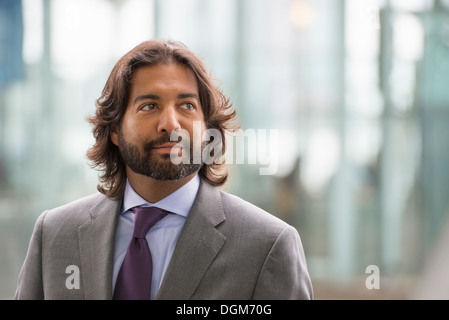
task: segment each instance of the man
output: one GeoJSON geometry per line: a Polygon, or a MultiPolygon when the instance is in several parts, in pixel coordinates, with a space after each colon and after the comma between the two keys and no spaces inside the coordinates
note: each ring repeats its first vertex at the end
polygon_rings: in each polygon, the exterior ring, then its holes
{"type": "MultiPolygon", "coordinates": [[[[219,189],[226,181],[227,175],[222,162],[175,161],[181,158],[191,160],[198,149],[203,152],[206,144],[189,140],[186,136],[194,137],[194,125],[199,123],[202,130],[215,130],[223,136],[236,125],[236,115],[229,101],[213,83],[203,64],[188,48],[177,42],[153,40],[142,43],[120,59],[111,72],[101,96],[97,101],[96,114],[88,119],[93,125],[95,143],[87,154],[93,165],[101,170],[99,193],[43,213],[37,220],[26,258],[19,276],[16,299],[311,299],[313,295],[301,241],[295,229],[261,209],[219,189]],[[143,219],[158,216],[152,226],[143,226],[143,219]],[[173,139],[174,133],[185,133],[175,137],[182,139],[173,139]],[[147,228],[138,235],[136,230],[147,228]]],[[[220,153],[214,151],[208,155],[219,161],[220,153]]],[[[223,138],[220,152],[225,152],[225,142],[223,138]]]]}

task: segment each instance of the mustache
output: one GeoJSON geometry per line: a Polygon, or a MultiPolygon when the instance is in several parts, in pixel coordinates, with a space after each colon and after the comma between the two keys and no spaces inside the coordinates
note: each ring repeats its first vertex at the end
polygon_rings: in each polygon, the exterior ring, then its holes
{"type": "Polygon", "coordinates": [[[181,143],[183,148],[188,147],[189,145],[189,141],[184,141],[187,139],[185,139],[180,136],[177,141],[175,140],[171,140],[171,135],[168,133],[164,133],[164,134],[160,136],[160,137],[149,142],[144,145],[144,151],[146,152],[150,152],[153,147],[161,145],[165,143],[174,142],[179,142],[181,143]]]}

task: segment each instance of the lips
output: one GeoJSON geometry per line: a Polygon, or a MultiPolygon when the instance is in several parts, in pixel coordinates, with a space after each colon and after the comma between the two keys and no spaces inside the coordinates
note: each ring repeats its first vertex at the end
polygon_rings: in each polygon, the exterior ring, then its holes
{"type": "Polygon", "coordinates": [[[160,145],[152,147],[155,149],[168,149],[166,148],[170,149],[179,144],[177,143],[167,143],[160,145]]]}
{"type": "Polygon", "coordinates": [[[182,149],[179,145],[178,143],[166,143],[164,144],[155,146],[152,148],[158,152],[165,153],[169,153],[178,151],[178,152],[182,149]]]}

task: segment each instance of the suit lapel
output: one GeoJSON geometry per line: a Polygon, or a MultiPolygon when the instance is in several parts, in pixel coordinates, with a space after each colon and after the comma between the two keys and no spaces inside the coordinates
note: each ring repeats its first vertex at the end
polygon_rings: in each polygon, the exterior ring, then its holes
{"type": "Polygon", "coordinates": [[[112,273],[116,226],[120,208],[121,201],[115,201],[104,196],[90,209],[90,219],[83,224],[79,226],[78,232],[81,266],[82,286],[84,290],[85,299],[112,299],[112,273]]]}
{"type": "Polygon", "coordinates": [[[215,227],[226,219],[221,204],[221,198],[219,190],[202,181],[197,196],[179,238],[156,299],[189,299],[193,294],[195,290],[208,268],[219,252],[227,238],[215,227]]]}

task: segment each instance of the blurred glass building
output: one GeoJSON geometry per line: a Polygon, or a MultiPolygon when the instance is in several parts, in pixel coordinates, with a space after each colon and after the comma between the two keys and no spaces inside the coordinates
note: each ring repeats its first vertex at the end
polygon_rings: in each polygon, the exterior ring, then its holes
{"type": "Polygon", "coordinates": [[[449,262],[445,248],[447,214],[449,209],[449,82],[449,0],[48,0],[0,0],[0,299],[12,298],[35,220],[41,212],[97,191],[97,173],[89,167],[85,154],[93,140],[86,116],[93,113],[95,103],[115,62],[125,53],[142,41],[153,38],[171,39],[183,42],[204,60],[226,95],[232,99],[244,129],[276,130],[277,136],[269,151],[277,160],[276,173],[260,175],[261,162],[232,165],[227,190],[265,209],[298,228],[302,239],[317,299],[378,299],[449,298],[449,290],[438,290],[449,262]],[[377,266],[380,274],[380,289],[369,289],[366,283],[371,265],[377,266]]]}

